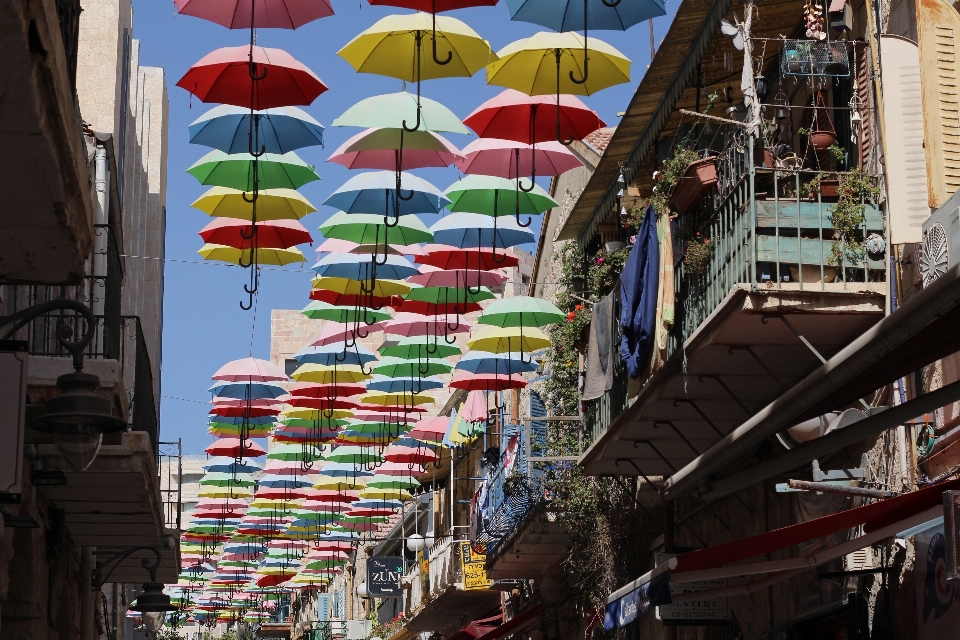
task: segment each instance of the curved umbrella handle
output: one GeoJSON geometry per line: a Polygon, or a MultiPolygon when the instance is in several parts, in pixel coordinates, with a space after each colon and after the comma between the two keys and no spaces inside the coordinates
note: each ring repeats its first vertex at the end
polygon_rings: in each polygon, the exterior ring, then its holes
{"type": "Polygon", "coordinates": [[[557,94],[556,117],[556,137],[558,142],[566,147],[573,143],[574,139],[566,140],[561,136],[561,128],[560,79],[560,57],[561,53],[558,48],[555,52],[557,72],[557,94]]]}
{"type": "Polygon", "coordinates": [[[531,186],[529,190],[525,189],[522,185],[519,176],[517,178],[516,203],[515,218],[518,226],[526,228],[530,226],[532,222],[532,217],[528,216],[528,219],[526,223],[521,222],[520,217],[520,191],[528,192],[532,190],[534,186],[533,179],[531,179],[531,186]]]}
{"type": "MultiPolygon", "coordinates": [[[[589,76],[588,65],[588,4],[589,0],[584,0],[584,53],[583,74],[582,78],[576,78],[572,70],[569,73],[570,80],[576,84],[580,85],[585,84],[589,76]]],[[[602,1],[606,4],[605,0],[600,0],[602,1]]]]}
{"type": "Polygon", "coordinates": [[[256,63],[252,62],[252,56],[248,64],[248,70],[250,78],[254,81],[259,81],[265,79],[269,70],[266,66],[264,66],[262,73],[258,74],[255,69],[256,69],[256,63]]]}
{"type": "MultiPolygon", "coordinates": [[[[532,146],[531,173],[531,183],[529,188],[525,188],[520,181],[520,149],[516,148],[517,180],[517,186],[519,190],[528,193],[534,190],[535,186],[536,171],[535,160],[536,156],[535,141],[535,137],[532,146]]],[[[519,192],[518,194],[518,210],[519,208],[519,192]]],[[[520,225],[524,227],[529,225],[520,225]]]]}
{"type": "Polygon", "coordinates": [[[421,122],[421,94],[420,61],[420,55],[422,40],[422,32],[417,31],[415,37],[415,53],[417,72],[417,103],[416,122],[415,126],[411,128],[407,126],[406,120],[402,120],[402,129],[408,132],[412,132],[419,129],[421,122]]]}
{"type": "Polygon", "coordinates": [[[447,51],[447,56],[445,60],[440,60],[437,55],[436,20],[436,0],[433,0],[432,7],[433,26],[432,39],[432,54],[434,62],[438,65],[443,66],[449,64],[452,59],[452,51],[447,51]]]}

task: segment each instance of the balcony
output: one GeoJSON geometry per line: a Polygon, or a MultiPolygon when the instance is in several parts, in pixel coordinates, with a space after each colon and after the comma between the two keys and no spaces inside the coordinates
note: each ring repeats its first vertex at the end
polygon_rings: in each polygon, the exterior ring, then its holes
{"type": "Polygon", "coordinates": [[[456,630],[468,622],[499,606],[501,594],[496,590],[464,590],[459,548],[459,542],[449,536],[436,542],[428,551],[429,566],[428,579],[425,584],[417,565],[407,573],[401,581],[410,587],[406,593],[404,610],[409,618],[406,628],[412,631],[435,631],[456,630]]]}
{"type": "Polygon", "coordinates": [[[5,99],[0,107],[0,118],[5,124],[0,141],[0,187],[5,195],[5,203],[0,213],[0,281],[74,285],[84,277],[84,261],[91,250],[94,207],[90,192],[86,142],[75,91],[80,0],[27,0],[0,4],[0,29],[4,34],[0,49],[4,61],[3,92],[5,99]]]}

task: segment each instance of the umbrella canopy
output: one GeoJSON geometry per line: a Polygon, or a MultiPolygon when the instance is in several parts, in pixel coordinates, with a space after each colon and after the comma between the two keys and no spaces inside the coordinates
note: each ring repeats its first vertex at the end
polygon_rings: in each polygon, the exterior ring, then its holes
{"type": "Polygon", "coordinates": [[[312,237],[305,227],[296,220],[278,220],[258,222],[254,225],[246,221],[232,218],[217,218],[204,227],[199,234],[205,242],[246,250],[250,249],[254,240],[257,247],[263,249],[286,249],[301,244],[312,242],[312,237]]]}
{"type": "Polygon", "coordinates": [[[208,472],[239,473],[254,473],[262,469],[262,465],[254,460],[242,459],[238,462],[233,458],[223,457],[215,457],[207,460],[203,466],[204,470],[208,472]]]}
{"type": "MultiPolygon", "coordinates": [[[[330,385],[325,385],[307,382],[298,382],[289,389],[292,396],[297,396],[317,398],[340,397],[347,397],[353,395],[358,395],[364,392],[364,386],[360,385],[348,385],[344,384],[330,385]]],[[[361,353],[370,352],[360,344],[361,349],[361,353]]],[[[333,347],[332,348],[340,349],[343,347],[333,347]]]]}
{"type": "MultiPolygon", "coordinates": [[[[247,153],[227,154],[219,150],[214,150],[205,155],[186,170],[203,184],[225,187],[251,192],[254,188],[253,157],[247,153]]],[[[261,189],[296,189],[310,182],[320,179],[313,167],[309,166],[293,152],[280,155],[266,154],[256,159],[258,166],[258,184],[261,189]]]]}
{"type": "Polygon", "coordinates": [[[375,450],[366,447],[350,446],[340,446],[333,449],[329,454],[328,459],[333,462],[357,464],[363,464],[380,461],[381,457],[375,450]]]}
{"type": "MultiPolygon", "coordinates": [[[[364,346],[358,342],[352,348],[347,349],[341,345],[328,345],[316,347],[312,346],[304,347],[294,354],[294,358],[299,363],[309,363],[330,366],[341,363],[359,365],[378,359],[377,356],[364,346]]],[[[323,397],[314,399],[327,399],[323,397]]]]}
{"type": "Polygon", "coordinates": [[[300,312],[307,317],[313,319],[327,320],[339,323],[349,323],[367,320],[374,322],[391,318],[389,314],[381,311],[351,307],[335,306],[325,302],[313,300],[300,312]]]}
{"type": "Polygon", "coordinates": [[[453,164],[463,158],[460,151],[447,140],[435,133],[418,130],[407,132],[400,128],[380,128],[367,130],[350,138],[328,158],[328,162],[333,162],[352,169],[396,170],[398,161],[402,170],[430,167],[443,167],[453,164]]]}
{"type": "MultiPolygon", "coordinates": [[[[486,215],[471,213],[454,213],[441,219],[430,228],[436,242],[462,248],[503,248],[535,242],[534,234],[520,225],[513,217],[493,217],[486,215]]],[[[503,266],[503,255],[498,265],[495,257],[491,258],[497,266],[503,266]]]]}
{"type": "Polygon", "coordinates": [[[254,4],[251,0],[174,0],[174,5],[179,13],[208,20],[231,29],[268,28],[294,29],[315,20],[335,14],[329,0],[256,0],[254,4]]]}
{"type": "Polygon", "coordinates": [[[426,470],[420,465],[414,464],[391,462],[388,461],[380,465],[377,469],[377,473],[383,475],[399,475],[416,476],[426,474],[426,470]]]}
{"type": "MultiPolygon", "coordinates": [[[[258,221],[277,220],[297,220],[317,210],[301,193],[291,189],[263,189],[258,192],[256,212],[258,221]]],[[[251,197],[248,193],[238,189],[214,186],[190,205],[211,216],[247,220],[251,220],[253,208],[244,196],[251,197]]]]}
{"type": "Polygon", "coordinates": [[[457,269],[470,271],[483,270],[490,270],[517,266],[519,262],[517,257],[508,253],[501,255],[495,255],[492,249],[484,247],[466,249],[445,245],[428,245],[424,247],[425,255],[416,257],[415,262],[446,270],[457,269]]]}
{"type": "Polygon", "coordinates": [[[492,391],[503,391],[509,389],[521,389],[527,386],[528,382],[519,374],[477,374],[464,371],[460,371],[452,377],[449,387],[471,391],[487,390],[492,391]]]}
{"type": "Polygon", "coordinates": [[[525,296],[510,297],[492,302],[478,319],[478,323],[503,327],[541,327],[562,321],[565,316],[558,308],[546,300],[525,296]]]}
{"type": "Polygon", "coordinates": [[[228,362],[213,374],[212,379],[220,381],[249,383],[247,382],[272,382],[289,381],[288,377],[282,369],[270,361],[249,357],[228,362]]]}
{"type": "Polygon", "coordinates": [[[208,390],[215,397],[242,399],[275,399],[284,396],[287,392],[283,387],[276,383],[260,382],[228,382],[220,381],[211,386],[208,390]]]}
{"type": "Polygon", "coordinates": [[[291,376],[295,381],[313,382],[328,384],[344,382],[351,383],[369,379],[370,375],[362,372],[358,366],[344,365],[333,367],[311,364],[304,364],[297,368],[291,376]]]}
{"type": "MultiPolygon", "coordinates": [[[[370,334],[382,330],[381,324],[377,323],[368,327],[359,329],[352,324],[327,322],[319,332],[310,338],[309,346],[319,346],[345,342],[349,343],[356,339],[358,333],[364,337],[370,334]]],[[[345,280],[337,278],[335,280],[345,280]]]]}
{"type": "Polygon", "coordinates": [[[330,254],[317,262],[312,268],[317,274],[325,277],[344,278],[359,281],[368,281],[375,275],[378,281],[380,277],[390,280],[402,280],[407,277],[419,273],[418,269],[404,257],[392,255],[386,255],[384,263],[377,262],[375,270],[372,266],[372,259],[368,256],[353,254],[330,254]]]}
{"type": "Polygon", "coordinates": [[[390,392],[374,392],[360,397],[360,401],[370,404],[376,404],[381,406],[410,404],[414,405],[429,404],[435,401],[434,397],[427,394],[418,393],[390,392]]]}
{"type": "MultiPolygon", "coordinates": [[[[416,121],[418,109],[418,97],[405,91],[396,93],[373,96],[355,104],[333,121],[332,126],[349,126],[365,128],[379,128],[398,129],[403,128],[404,121],[410,125],[416,121]]],[[[438,102],[424,97],[419,97],[420,116],[419,131],[447,132],[469,135],[469,131],[451,110],[438,102]]]]}
{"type": "Polygon", "coordinates": [[[497,52],[499,59],[487,66],[487,80],[489,84],[515,89],[529,95],[571,94],[590,95],[601,90],[630,80],[630,61],[623,54],[604,42],[594,38],[589,40],[590,72],[585,83],[577,84],[572,78],[583,78],[584,49],[585,45],[584,36],[571,32],[556,33],[540,32],[533,36],[513,42],[497,52]]]}
{"type": "MultiPolygon", "coordinates": [[[[359,295],[365,293],[361,288],[361,281],[347,278],[324,277],[319,276],[314,278],[312,285],[315,289],[321,289],[347,295],[359,295]]],[[[383,279],[378,279],[372,292],[375,297],[388,297],[398,295],[402,296],[410,292],[411,287],[403,281],[383,279]]],[[[316,335],[312,338],[311,343],[316,345],[316,340],[326,340],[346,328],[328,324],[316,335]]],[[[333,341],[343,342],[342,336],[333,341]]]]}
{"type": "Polygon", "coordinates": [[[374,375],[372,379],[365,384],[368,391],[379,391],[392,393],[403,392],[408,392],[415,389],[417,392],[441,388],[445,385],[440,379],[433,376],[422,378],[417,377],[405,378],[392,378],[380,375],[374,375]]]}
{"type": "Polygon", "coordinates": [[[585,2],[578,0],[506,0],[512,19],[532,23],[559,31],[583,30],[586,7],[589,28],[597,30],[625,30],[638,23],[666,14],[664,0],[635,0],[612,5],[600,0],[589,0],[585,2]]]}
{"type": "Polygon", "coordinates": [[[534,371],[538,368],[535,363],[517,358],[505,357],[501,355],[482,351],[470,351],[461,358],[455,366],[456,369],[478,374],[508,374],[534,371]]]}
{"type": "MultiPolygon", "coordinates": [[[[386,334],[405,336],[443,336],[448,323],[443,320],[410,313],[398,313],[393,319],[383,323],[383,330],[386,334]]],[[[461,319],[460,326],[455,329],[446,329],[448,334],[468,333],[472,325],[466,321],[461,319]]]]}
{"type": "Polygon", "coordinates": [[[446,433],[449,423],[449,418],[445,416],[439,416],[419,420],[407,434],[411,438],[430,442],[440,442],[446,433]]]}
{"type": "Polygon", "coordinates": [[[482,287],[477,291],[468,291],[462,288],[446,287],[421,287],[412,290],[405,299],[409,301],[416,301],[429,302],[437,304],[454,304],[462,302],[474,303],[495,298],[494,294],[487,288],[482,287]]]}
{"type": "Polygon", "coordinates": [[[496,5],[499,0],[368,0],[371,5],[382,5],[398,7],[427,12],[443,12],[471,7],[496,5]]]}
{"type": "MultiPolygon", "coordinates": [[[[404,337],[398,341],[385,343],[379,350],[382,355],[395,357],[403,359],[411,359],[424,358],[429,356],[436,357],[446,357],[461,354],[462,350],[454,344],[447,344],[443,341],[433,342],[423,336],[404,337]]],[[[366,388],[371,388],[369,383],[366,388]]]]}
{"type": "Polygon", "coordinates": [[[248,457],[255,458],[265,455],[266,451],[261,446],[254,442],[248,440],[242,442],[238,439],[228,438],[224,438],[210,444],[205,448],[205,452],[211,455],[238,458],[248,457]]]}
{"type": "MultiPolygon", "coordinates": [[[[196,252],[207,260],[223,262],[245,267],[249,267],[252,261],[250,248],[240,249],[224,245],[214,244],[205,244],[196,252]]],[[[255,264],[280,266],[297,263],[303,263],[307,260],[299,249],[291,247],[286,249],[259,248],[255,250],[256,257],[255,264]]]]}
{"type": "Polygon", "coordinates": [[[444,360],[432,360],[424,362],[411,361],[398,358],[387,357],[382,359],[373,369],[374,373],[391,377],[414,377],[418,375],[426,376],[449,373],[454,366],[444,360]]]}
{"type": "Polygon", "coordinates": [[[328,88],[312,71],[283,50],[252,46],[254,73],[265,76],[258,80],[251,78],[249,59],[251,48],[247,46],[220,48],[208,54],[190,68],[177,84],[204,102],[228,104],[248,109],[263,110],[280,107],[310,104],[328,88]]]}
{"type": "MultiPolygon", "coordinates": [[[[343,253],[370,254],[383,252],[383,247],[379,242],[375,244],[360,244],[346,240],[334,238],[327,238],[319,247],[314,250],[318,253],[343,253]]],[[[386,252],[393,255],[414,256],[422,255],[423,251],[418,244],[406,245],[388,243],[386,252]]],[[[365,215],[363,214],[353,214],[356,215],[365,215]]]]}
{"type": "Polygon", "coordinates": [[[352,241],[361,244],[378,244],[386,240],[405,245],[433,241],[433,236],[419,218],[414,215],[401,215],[396,225],[387,226],[383,215],[363,214],[349,214],[341,211],[328,218],[319,228],[325,237],[352,241]]]}
{"type": "MultiPolygon", "coordinates": [[[[480,138],[467,145],[461,152],[463,159],[457,161],[457,167],[464,173],[515,179],[531,175],[558,176],[570,170],[584,166],[582,162],[565,146],[555,140],[540,143],[534,146],[526,143],[494,138],[480,138]]],[[[541,197],[549,197],[544,191],[541,197]]]]}
{"type": "Polygon", "coordinates": [[[338,52],[357,72],[378,74],[411,82],[448,77],[469,77],[497,58],[487,42],[462,21],[447,17],[435,17],[435,31],[432,15],[424,13],[386,16],[354,38],[338,52]],[[426,34],[436,39],[439,54],[444,60],[450,52],[451,58],[445,66],[435,62],[429,47],[422,46],[426,34]]]}
{"type": "MultiPolygon", "coordinates": [[[[491,167],[491,172],[487,175],[468,175],[452,185],[444,193],[451,201],[450,210],[454,212],[466,212],[497,216],[515,215],[519,204],[519,214],[538,215],[551,208],[559,206],[540,186],[533,184],[530,191],[518,190],[517,183],[508,179],[517,177],[515,170],[505,166],[511,162],[513,158],[503,157],[503,167],[491,167]]],[[[475,142],[502,142],[483,139],[475,142]]],[[[560,143],[552,143],[557,147],[566,150],[560,143]]],[[[521,175],[531,175],[526,171],[521,175]]],[[[523,169],[530,168],[528,163],[523,169]]]]}
{"type": "Polygon", "coordinates": [[[458,288],[466,286],[475,287],[499,287],[510,278],[499,271],[471,271],[464,269],[425,271],[426,267],[422,267],[420,274],[407,278],[409,283],[427,287],[453,287],[458,288]]]}
{"type": "Polygon", "coordinates": [[[408,194],[412,191],[412,197],[408,200],[400,200],[400,207],[398,213],[393,210],[395,203],[394,196],[397,184],[396,174],[392,171],[377,171],[362,173],[352,177],[325,200],[323,204],[348,213],[393,214],[438,213],[450,202],[438,189],[428,182],[416,176],[404,172],[400,174],[400,189],[408,194]]]}
{"type": "Polygon", "coordinates": [[[508,327],[486,326],[478,334],[467,342],[467,346],[471,349],[495,353],[518,352],[529,352],[548,347],[552,344],[550,338],[537,327],[508,327]]]}
{"type": "Polygon", "coordinates": [[[255,112],[231,105],[221,105],[212,109],[188,126],[191,143],[214,148],[230,154],[266,151],[275,154],[282,154],[301,148],[323,144],[323,126],[307,113],[296,107],[281,107],[255,112]],[[249,139],[251,128],[255,134],[254,140],[249,139]]]}
{"type": "MultiPolygon", "coordinates": [[[[530,96],[513,89],[507,89],[474,110],[463,122],[483,138],[496,138],[530,144],[552,141],[558,136],[555,120],[557,112],[557,96],[536,95],[530,96]]],[[[560,138],[581,140],[606,124],[576,96],[564,94],[559,99],[560,138]]]]}

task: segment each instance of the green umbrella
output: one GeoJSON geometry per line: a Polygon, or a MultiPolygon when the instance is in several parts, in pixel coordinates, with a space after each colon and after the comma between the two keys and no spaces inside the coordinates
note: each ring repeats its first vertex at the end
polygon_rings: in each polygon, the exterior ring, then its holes
{"type": "Polygon", "coordinates": [[[327,459],[333,462],[361,464],[372,462],[379,462],[383,459],[380,454],[367,447],[351,446],[339,446],[332,450],[327,459]]]}
{"type": "Polygon", "coordinates": [[[211,472],[204,475],[199,481],[199,485],[205,485],[223,487],[233,486],[248,487],[256,485],[256,481],[252,479],[250,474],[239,473],[235,475],[230,473],[211,472]]]}
{"type": "Polygon", "coordinates": [[[271,446],[266,459],[272,459],[288,461],[305,461],[310,462],[324,459],[318,451],[311,452],[312,447],[308,447],[306,454],[302,445],[298,443],[275,443],[271,446]]]}
{"type": "Polygon", "coordinates": [[[380,353],[384,356],[396,357],[407,360],[424,359],[428,357],[445,357],[463,353],[457,345],[448,345],[443,341],[439,341],[435,344],[425,336],[414,336],[399,340],[396,344],[390,344],[380,347],[380,353]]]}
{"type": "Polygon", "coordinates": [[[419,362],[393,357],[388,357],[381,360],[373,370],[373,373],[395,378],[402,377],[410,378],[415,377],[424,377],[439,374],[447,374],[453,369],[453,365],[441,360],[432,360],[424,362],[419,362]]]}
{"type": "Polygon", "coordinates": [[[516,296],[498,300],[490,304],[477,320],[478,323],[492,325],[500,327],[515,327],[519,326],[534,327],[541,327],[562,321],[565,316],[556,306],[542,299],[524,296],[516,296]]]}
{"type": "Polygon", "coordinates": [[[535,184],[530,192],[519,190],[516,182],[505,178],[474,174],[468,175],[448,188],[444,195],[451,200],[450,210],[454,212],[464,212],[498,216],[515,215],[519,204],[519,214],[538,215],[549,209],[559,206],[542,188],[535,184]]]}
{"type": "MultiPolygon", "coordinates": [[[[249,192],[254,190],[253,177],[253,157],[248,154],[227,154],[216,149],[204,156],[186,171],[205,185],[228,187],[249,192]]],[[[283,155],[265,154],[258,158],[258,189],[284,188],[296,189],[305,184],[320,179],[313,167],[308,165],[292,151],[283,155]]]]}
{"type": "Polygon", "coordinates": [[[418,481],[409,476],[395,476],[391,475],[377,474],[367,483],[367,487],[382,489],[407,489],[416,487],[420,485],[418,481]]]}
{"type": "Polygon", "coordinates": [[[278,421],[287,426],[314,428],[328,428],[333,429],[347,424],[347,421],[342,419],[324,419],[314,420],[303,418],[289,417],[285,417],[278,421]]]}
{"type": "MultiPolygon", "coordinates": [[[[351,107],[338,118],[333,121],[332,126],[351,126],[365,128],[389,128],[398,129],[404,127],[404,121],[414,124],[417,120],[418,96],[405,92],[374,96],[362,100],[351,107]]],[[[451,110],[436,101],[420,97],[420,130],[440,132],[449,132],[470,135],[469,131],[451,110]]]]}
{"type": "Polygon", "coordinates": [[[387,226],[383,215],[363,214],[348,214],[342,211],[336,213],[318,228],[326,238],[336,238],[362,244],[379,244],[387,242],[402,245],[408,245],[433,241],[433,235],[416,215],[406,215],[400,216],[398,224],[387,226]]]}
{"type": "Polygon", "coordinates": [[[480,287],[479,292],[453,287],[420,287],[412,290],[405,298],[409,300],[421,301],[436,304],[457,304],[475,303],[485,300],[495,299],[495,295],[486,287],[480,287]]]}
{"type": "Polygon", "coordinates": [[[379,322],[390,318],[390,315],[382,311],[352,307],[335,306],[325,302],[315,300],[310,302],[301,312],[309,318],[327,320],[342,324],[352,324],[359,321],[370,322],[379,322]]]}
{"type": "Polygon", "coordinates": [[[345,427],[345,431],[349,431],[353,434],[377,434],[381,435],[388,434],[392,435],[395,434],[400,435],[396,432],[403,432],[408,431],[410,427],[393,423],[379,422],[356,422],[345,427]]]}

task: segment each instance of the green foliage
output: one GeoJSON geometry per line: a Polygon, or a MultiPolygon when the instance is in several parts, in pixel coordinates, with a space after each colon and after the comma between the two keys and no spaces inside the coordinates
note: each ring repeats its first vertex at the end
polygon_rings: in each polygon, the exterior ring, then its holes
{"type": "Polygon", "coordinates": [[[387,640],[400,631],[409,620],[402,611],[400,614],[388,622],[373,624],[369,638],[378,637],[387,640]]]}
{"type": "Polygon", "coordinates": [[[840,175],[837,203],[831,206],[829,213],[834,233],[834,241],[832,245],[832,254],[829,260],[831,265],[856,264],[862,261],[866,255],[861,237],[865,218],[864,200],[874,200],[880,195],[880,189],[875,178],[858,166],[849,172],[840,175]]]}
{"type": "Polygon", "coordinates": [[[628,246],[614,251],[601,250],[588,266],[589,272],[589,281],[588,285],[590,288],[585,297],[591,300],[598,301],[608,295],[618,281],[630,253],[632,247],[628,246]]]}
{"type": "Polygon", "coordinates": [[[820,192],[823,175],[818,173],[815,177],[801,185],[800,191],[803,197],[812,198],[810,199],[816,198],[816,195],[820,192]]]}
{"type": "Polygon", "coordinates": [[[650,200],[655,212],[659,215],[667,212],[670,198],[674,189],[690,164],[700,159],[700,154],[686,146],[687,141],[683,139],[677,144],[669,158],[665,160],[660,170],[654,192],[650,200]]]}
{"type": "Polygon", "coordinates": [[[690,274],[701,274],[706,272],[708,268],[713,247],[709,239],[703,237],[700,232],[696,232],[695,236],[688,242],[685,250],[683,259],[684,267],[684,272],[690,274]]]}
{"type": "Polygon", "coordinates": [[[156,640],[186,640],[186,636],[182,634],[177,630],[165,627],[159,630],[156,635],[156,640]]]}
{"type": "Polygon", "coordinates": [[[837,164],[841,164],[845,162],[846,156],[845,150],[836,143],[834,143],[827,148],[829,152],[834,160],[837,164]]]}

